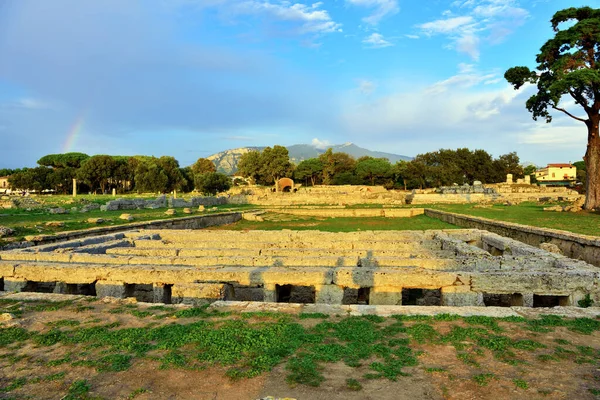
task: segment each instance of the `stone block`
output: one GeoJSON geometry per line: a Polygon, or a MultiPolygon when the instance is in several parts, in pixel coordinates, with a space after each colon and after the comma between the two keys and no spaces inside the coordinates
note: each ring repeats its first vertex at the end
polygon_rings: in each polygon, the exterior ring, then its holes
{"type": "Polygon", "coordinates": [[[315,286],[316,293],[315,294],[315,303],[338,304],[342,304],[342,300],[344,296],[344,291],[342,287],[335,285],[323,285],[319,286],[315,286]]]}
{"type": "Polygon", "coordinates": [[[402,305],[402,287],[390,287],[378,286],[371,288],[369,299],[369,305],[402,305]]]}
{"type": "Polygon", "coordinates": [[[126,287],[123,282],[107,281],[97,281],[95,287],[96,285],[96,291],[97,297],[107,297],[126,298],[126,287]]]}
{"type": "Polygon", "coordinates": [[[27,280],[12,279],[8,278],[4,278],[4,291],[9,292],[21,292],[27,285],[27,280]]]}

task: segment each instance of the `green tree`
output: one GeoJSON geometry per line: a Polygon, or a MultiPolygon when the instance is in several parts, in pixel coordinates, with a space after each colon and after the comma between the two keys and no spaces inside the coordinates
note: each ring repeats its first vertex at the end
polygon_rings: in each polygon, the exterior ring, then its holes
{"type": "Polygon", "coordinates": [[[261,152],[260,159],[260,177],[263,182],[275,184],[280,178],[291,176],[293,171],[293,167],[289,159],[289,154],[287,148],[283,146],[275,145],[273,148],[267,147],[261,152]]]}
{"type": "Polygon", "coordinates": [[[523,168],[520,164],[520,160],[516,152],[512,152],[500,156],[493,161],[494,168],[496,172],[496,182],[502,182],[506,181],[506,174],[513,174],[513,179],[522,178],[524,177],[524,173],[523,168]]]}
{"type": "Polygon", "coordinates": [[[536,183],[537,181],[537,179],[535,173],[537,171],[537,167],[534,165],[527,165],[527,166],[523,168],[524,177],[525,176],[530,176],[530,182],[532,183],[536,183]]]}
{"type": "Polygon", "coordinates": [[[12,190],[31,190],[40,191],[52,187],[52,184],[48,182],[48,176],[52,173],[52,169],[41,166],[34,168],[25,168],[12,174],[9,178],[9,184],[12,190]]]}
{"type": "Polygon", "coordinates": [[[330,148],[324,153],[318,156],[323,165],[323,183],[327,185],[332,184],[336,175],[346,172],[353,173],[356,165],[356,160],[351,156],[346,153],[341,152],[333,153],[333,150],[330,148]]]}
{"type": "Polygon", "coordinates": [[[537,84],[537,92],[527,100],[526,107],[532,114],[533,119],[543,118],[549,123],[552,119],[549,109],[560,112],[586,125],[588,134],[587,149],[584,158],[587,172],[585,209],[593,209],[600,208],[600,134],[599,130],[600,120],[600,10],[582,6],[581,8],[570,8],[556,12],[551,20],[551,24],[556,34],[542,46],[536,58],[538,72],[532,71],[527,67],[521,66],[510,68],[504,76],[517,90],[526,83],[537,84]],[[560,104],[562,97],[568,95],[586,112],[584,117],[577,116],[560,104]]]}
{"type": "Polygon", "coordinates": [[[216,172],[216,167],[214,163],[212,161],[205,158],[200,158],[191,166],[191,170],[192,170],[194,174],[202,174],[212,172],[216,172]]]}
{"type": "Polygon", "coordinates": [[[163,193],[168,191],[169,187],[169,178],[163,169],[158,165],[156,157],[140,157],[136,159],[135,176],[135,189],[139,192],[148,192],[155,193],[159,192],[163,193]]]}
{"type": "Polygon", "coordinates": [[[155,162],[168,178],[166,187],[164,191],[170,192],[174,190],[178,190],[182,191],[183,187],[185,187],[187,182],[185,180],[180,170],[179,163],[174,157],[170,156],[163,156],[155,160],[155,162]]]}
{"type": "Polygon", "coordinates": [[[315,158],[310,158],[303,161],[299,163],[294,172],[294,178],[301,181],[305,181],[307,183],[309,179],[313,187],[319,180],[322,176],[323,172],[323,164],[319,159],[315,158]]]}
{"type": "Polygon", "coordinates": [[[587,173],[586,168],[585,162],[583,161],[578,161],[573,163],[573,164],[576,168],[576,178],[578,182],[586,182],[587,173]]]}
{"type": "Polygon", "coordinates": [[[368,181],[370,185],[375,185],[377,180],[380,183],[387,178],[390,178],[392,171],[392,167],[388,159],[382,158],[370,158],[359,159],[355,168],[355,172],[358,178],[368,181]]]}
{"type": "Polygon", "coordinates": [[[82,163],[90,157],[89,155],[82,153],[74,152],[69,153],[55,154],[50,154],[41,158],[36,162],[40,165],[55,168],[62,168],[71,167],[76,169],[81,167],[82,163]]]}
{"type": "Polygon", "coordinates": [[[102,193],[106,193],[109,182],[114,176],[115,168],[118,166],[113,157],[106,155],[95,155],[84,161],[77,173],[77,177],[89,185],[92,190],[100,189],[102,193]]]}
{"type": "Polygon", "coordinates": [[[248,153],[242,154],[239,160],[237,167],[237,174],[247,178],[251,178],[254,182],[258,182],[260,177],[261,165],[261,156],[260,152],[256,151],[249,151],[248,153]]]}
{"type": "Polygon", "coordinates": [[[207,194],[214,195],[218,193],[230,189],[232,183],[230,178],[226,175],[221,173],[213,172],[209,172],[203,174],[195,175],[195,185],[197,190],[202,193],[207,194]]]}

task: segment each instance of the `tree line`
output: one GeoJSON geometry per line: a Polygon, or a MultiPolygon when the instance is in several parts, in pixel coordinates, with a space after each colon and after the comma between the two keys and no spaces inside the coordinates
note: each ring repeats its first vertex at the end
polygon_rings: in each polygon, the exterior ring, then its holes
{"type": "MultiPolygon", "coordinates": [[[[535,173],[535,166],[521,167],[518,155],[513,152],[494,158],[484,150],[456,149],[444,149],[417,155],[412,161],[399,161],[393,165],[388,159],[365,156],[356,159],[345,152],[335,152],[330,148],[316,158],[305,159],[296,166],[290,160],[287,148],[276,145],[260,151],[251,151],[242,155],[239,161],[237,175],[248,178],[260,185],[272,185],[283,177],[290,177],[305,186],[324,185],[382,185],[389,189],[419,189],[475,182],[490,183],[504,182],[509,172],[516,179],[535,173]]],[[[166,193],[173,191],[188,192],[195,190],[209,195],[229,189],[233,183],[230,177],[217,172],[213,162],[201,157],[193,165],[182,168],[174,157],[89,155],[81,153],[48,154],[39,159],[37,167],[12,170],[0,169],[0,176],[8,175],[11,188],[41,191],[47,189],[66,194],[72,193],[72,179],[77,179],[79,192],[107,193],[114,188],[120,193],[131,191],[143,192],[166,193]]],[[[246,184],[242,180],[235,184],[246,184]]]]}
{"type": "Polygon", "coordinates": [[[509,172],[516,179],[524,177],[525,173],[531,174],[536,171],[534,165],[523,169],[517,154],[513,152],[494,158],[484,150],[472,150],[461,148],[455,150],[445,149],[417,155],[412,161],[400,161],[392,165],[388,159],[365,156],[356,159],[344,152],[333,152],[331,148],[316,158],[306,159],[295,166],[290,162],[288,151],[285,147],[276,145],[272,148],[268,147],[261,152],[252,151],[242,155],[238,164],[238,175],[253,179],[257,184],[271,185],[283,177],[292,177],[299,183],[309,186],[321,184],[330,185],[384,185],[387,189],[398,188],[404,189],[427,188],[474,182],[491,183],[504,182],[509,172]]]}
{"type": "Polygon", "coordinates": [[[0,170],[0,176],[9,175],[9,184],[12,189],[23,189],[40,191],[51,190],[65,194],[71,193],[73,188],[73,179],[78,179],[78,190],[84,192],[107,193],[114,188],[120,193],[131,191],[165,193],[173,191],[190,192],[195,189],[206,194],[213,194],[231,188],[231,179],[223,174],[217,173],[215,165],[209,159],[201,158],[192,166],[181,168],[177,160],[170,156],[155,157],[151,156],[121,156],[99,155],[89,156],[85,153],[74,153],[52,154],[46,155],[37,161],[38,167],[12,170],[6,169],[0,170]]]}

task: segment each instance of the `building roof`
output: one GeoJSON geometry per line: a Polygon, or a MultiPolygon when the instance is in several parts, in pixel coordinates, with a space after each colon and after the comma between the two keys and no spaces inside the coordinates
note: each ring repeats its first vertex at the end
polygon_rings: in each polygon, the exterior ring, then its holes
{"type": "Polygon", "coordinates": [[[571,164],[557,163],[555,164],[548,164],[548,167],[566,167],[568,168],[573,167],[575,166],[571,164]]]}

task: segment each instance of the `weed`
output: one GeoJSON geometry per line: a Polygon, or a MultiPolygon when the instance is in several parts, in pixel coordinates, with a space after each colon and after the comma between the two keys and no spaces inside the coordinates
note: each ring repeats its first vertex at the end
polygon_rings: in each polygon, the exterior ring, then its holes
{"type": "Polygon", "coordinates": [[[554,339],[555,342],[561,345],[571,345],[571,342],[567,340],[563,339],[554,339]]]}
{"type": "Polygon", "coordinates": [[[0,328],[0,347],[4,347],[8,345],[16,342],[20,342],[29,339],[30,335],[28,331],[22,328],[18,327],[11,327],[7,328],[0,328]]]}
{"type": "Polygon", "coordinates": [[[196,317],[201,318],[206,317],[210,315],[206,310],[208,307],[208,305],[205,305],[201,307],[194,307],[177,311],[174,315],[178,318],[194,318],[196,317]]]}
{"type": "Polygon", "coordinates": [[[132,400],[138,396],[147,392],[147,389],[146,389],[142,387],[135,390],[127,396],[127,400],[132,400]]]}
{"type": "Polygon", "coordinates": [[[290,359],[286,366],[286,368],[290,373],[287,378],[288,383],[292,384],[297,383],[305,384],[311,386],[318,387],[324,380],[324,378],[320,372],[318,366],[315,362],[314,359],[306,354],[300,354],[290,359]]]}
{"type": "Polygon", "coordinates": [[[517,388],[525,390],[529,388],[527,381],[520,379],[514,379],[513,382],[517,388]]]}
{"type": "Polygon", "coordinates": [[[84,380],[78,380],[72,383],[69,388],[67,396],[62,397],[62,399],[67,400],[77,400],[86,399],[87,395],[91,388],[87,380],[83,379],[84,380]]]}
{"type": "Polygon", "coordinates": [[[584,298],[580,300],[577,302],[579,307],[583,308],[587,308],[591,307],[594,303],[594,302],[593,298],[592,300],[589,293],[587,293],[584,298]]]}
{"type": "Polygon", "coordinates": [[[492,330],[497,332],[502,331],[498,324],[496,319],[491,317],[483,316],[469,316],[462,319],[469,324],[482,325],[492,330]]]}
{"type": "Polygon", "coordinates": [[[329,318],[329,315],[321,313],[302,313],[297,316],[301,319],[325,319],[329,318]]]}
{"type": "Polygon", "coordinates": [[[80,322],[76,320],[68,319],[62,319],[64,320],[59,320],[51,322],[48,322],[46,325],[56,328],[71,326],[76,326],[80,325],[80,322]]]}
{"type": "Polygon", "coordinates": [[[62,379],[65,377],[66,373],[64,372],[65,371],[57,373],[48,375],[43,378],[44,381],[54,381],[62,379]]]}
{"type": "Polygon", "coordinates": [[[347,378],[349,379],[346,379],[346,385],[349,390],[355,391],[359,391],[362,389],[362,385],[355,379],[351,378],[347,378]]]}
{"type": "Polygon", "coordinates": [[[423,343],[437,339],[439,335],[438,333],[431,325],[422,323],[417,323],[407,328],[407,334],[411,336],[413,339],[419,343],[423,343]]]}
{"type": "Polygon", "coordinates": [[[495,378],[495,375],[491,373],[481,373],[483,374],[474,375],[472,379],[480,386],[487,386],[487,385],[491,380],[495,378]]]}
{"type": "Polygon", "coordinates": [[[1,388],[0,387],[0,392],[9,392],[19,388],[27,384],[28,382],[27,378],[23,377],[21,377],[13,380],[8,386],[1,388]]]}
{"type": "Polygon", "coordinates": [[[594,395],[595,396],[600,396],[600,389],[591,388],[589,389],[588,389],[590,393],[594,395]]]}
{"type": "Polygon", "coordinates": [[[448,371],[444,368],[440,367],[427,367],[429,368],[425,368],[425,371],[429,373],[443,372],[447,372],[448,371]]]}

